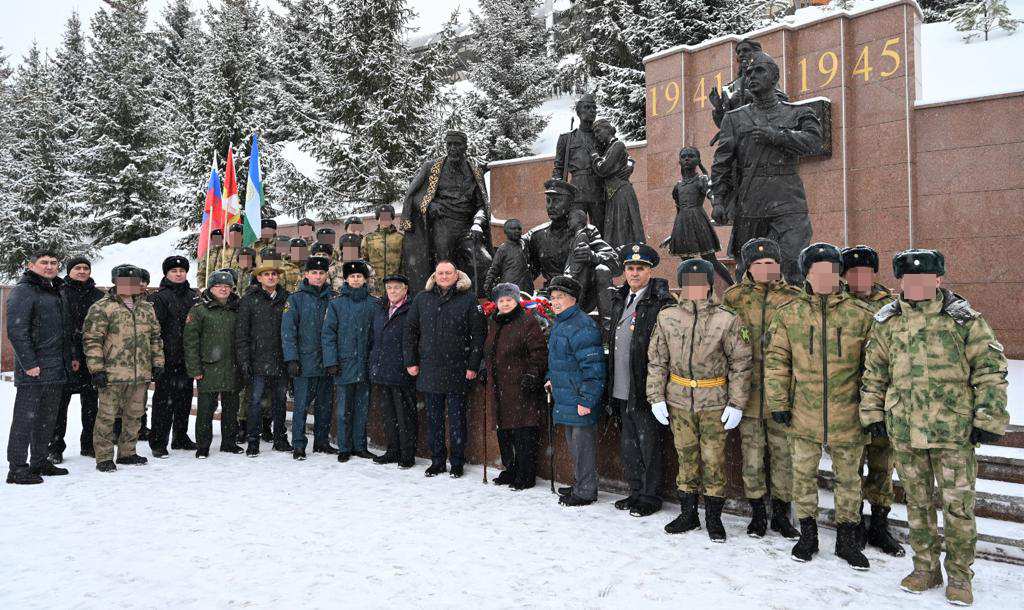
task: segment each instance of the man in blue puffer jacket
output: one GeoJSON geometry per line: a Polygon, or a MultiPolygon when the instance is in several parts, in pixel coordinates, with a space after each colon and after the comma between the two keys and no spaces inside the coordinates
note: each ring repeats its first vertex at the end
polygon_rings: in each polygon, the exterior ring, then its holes
{"type": "Polygon", "coordinates": [[[565,426],[566,441],[572,455],[575,483],[573,487],[560,489],[560,504],[567,506],[585,506],[597,500],[597,468],[596,425],[600,417],[606,372],[606,366],[600,333],[595,323],[576,303],[582,291],[580,283],[569,276],[556,276],[550,283],[552,308],[556,314],[555,322],[549,338],[547,388],[553,394],[553,423],[565,426]]]}

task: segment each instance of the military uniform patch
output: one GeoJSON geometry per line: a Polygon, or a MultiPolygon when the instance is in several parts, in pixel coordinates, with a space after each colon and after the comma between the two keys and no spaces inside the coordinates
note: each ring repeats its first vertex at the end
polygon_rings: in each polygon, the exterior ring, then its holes
{"type": "Polygon", "coordinates": [[[739,334],[742,341],[746,343],[750,343],[750,332],[748,326],[741,326],[739,334]]]}

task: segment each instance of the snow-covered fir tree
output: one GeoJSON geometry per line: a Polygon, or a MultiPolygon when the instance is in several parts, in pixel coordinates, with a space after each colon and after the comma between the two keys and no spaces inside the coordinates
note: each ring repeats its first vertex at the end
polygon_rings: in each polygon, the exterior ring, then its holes
{"type": "Polygon", "coordinates": [[[921,7],[925,23],[930,23],[949,20],[954,9],[961,4],[961,0],[918,0],[918,3],[921,7]]]}
{"type": "Polygon", "coordinates": [[[460,127],[473,135],[474,153],[488,160],[497,160],[530,155],[532,144],[549,119],[535,111],[551,94],[554,80],[555,64],[547,49],[547,32],[542,20],[534,15],[539,3],[535,0],[480,0],[479,12],[471,15],[473,37],[467,48],[475,60],[469,71],[468,79],[474,88],[468,93],[466,123],[460,127]]]}
{"type": "Polygon", "coordinates": [[[79,253],[82,249],[77,235],[73,228],[79,224],[69,217],[67,207],[60,195],[61,186],[67,181],[65,169],[68,161],[65,145],[59,134],[62,112],[59,104],[53,70],[37,45],[33,44],[15,72],[9,91],[11,110],[6,117],[10,127],[5,144],[8,156],[4,163],[11,197],[5,206],[5,222],[0,223],[0,243],[5,244],[0,254],[0,274],[11,278],[22,270],[29,255],[40,246],[53,247],[62,258],[79,253]]]}
{"type": "Polygon", "coordinates": [[[975,39],[981,37],[987,42],[990,32],[1000,28],[1012,35],[1024,20],[1014,18],[1005,0],[966,0],[951,12],[956,31],[968,33],[964,37],[964,41],[969,43],[975,39]]]}
{"type": "Polygon", "coordinates": [[[163,168],[158,126],[153,115],[154,78],[153,61],[149,39],[145,32],[146,20],[145,0],[107,0],[106,6],[100,8],[91,20],[90,47],[84,89],[87,93],[83,121],[84,144],[76,164],[81,170],[81,196],[93,215],[91,228],[98,245],[129,241],[159,233],[164,229],[157,220],[166,217],[166,196],[160,185],[163,168]]]}

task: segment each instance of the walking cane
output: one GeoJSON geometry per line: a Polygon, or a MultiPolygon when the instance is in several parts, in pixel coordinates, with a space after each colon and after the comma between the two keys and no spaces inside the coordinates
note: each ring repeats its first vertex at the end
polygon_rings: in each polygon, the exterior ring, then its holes
{"type": "Polygon", "coordinates": [[[554,461],[553,428],[553,412],[552,395],[550,391],[546,392],[548,411],[548,442],[549,472],[550,488],[552,493],[556,495],[555,486],[554,461]]]}

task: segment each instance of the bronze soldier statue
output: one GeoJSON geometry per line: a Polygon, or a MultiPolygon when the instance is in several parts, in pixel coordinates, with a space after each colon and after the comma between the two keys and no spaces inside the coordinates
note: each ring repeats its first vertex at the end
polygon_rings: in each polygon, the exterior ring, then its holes
{"type": "MultiPolygon", "coordinates": [[[[708,95],[708,99],[712,106],[712,117],[716,125],[720,127],[725,114],[742,106],[753,102],[754,98],[744,78],[744,72],[751,62],[755,53],[762,52],[762,46],[760,42],[750,39],[745,39],[737,43],[735,50],[738,68],[738,75],[735,79],[722,88],[721,92],[713,87],[708,95]]],[[[788,101],[786,94],[776,85],[775,94],[779,101],[788,101]]],[[[712,145],[718,140],[717,134],[711,143],[712,145]]]]}
{"type": "Polygon", "coordinates": [[[597,104],[593,95],[585,94],[576,102],[575,109],[580,122],[579,127],[569,132],[560,135],[557,142],[552,178],[571,182],[576,189],[576,196],[573,206],[584,210],[589,215],[590,224],[603,231],[605,220],[605,199],[603,191],[603,181],[593,172],[591,155],[601,151],[592,127],[597,117],[597,104]]]}
{"type": "Polygon", "coordinates": [[[483,296],[482,286],[491,262],[490,208],[482,169],[472,160],[467,157],[467,135],[460,131],[452,130],[445,133],[447,156],[425,162],[414,177],[406,193],[402,214],[402,228],[404,232],[401,268],[410,281],[410,291],[422,291],[438,260],[449,260],[472,279],[477,296],[483,296]]]}
{"type": "Polygon", "coordinates": [[[803,280],[797,261],[800,251],[809,244],[812,233],[804,187],[798,173],[798,158],[818,148],[822,139],[820,121],[810,108],[779,101],[775,93],[780,69],[770,56],[757,51],[744,73],[745,82],[755,101],[723,115],[720,138],[713,160],[711,178],[714,201],[712,217],[717,224],[734,224],[727,252],[737,261],[736,277],[741,279],[745,271],[740,251],[743,244],[752,238],[765,237],[775,240],[781,247],[783,273],[789,283],[798,284],[803,280]]]}

